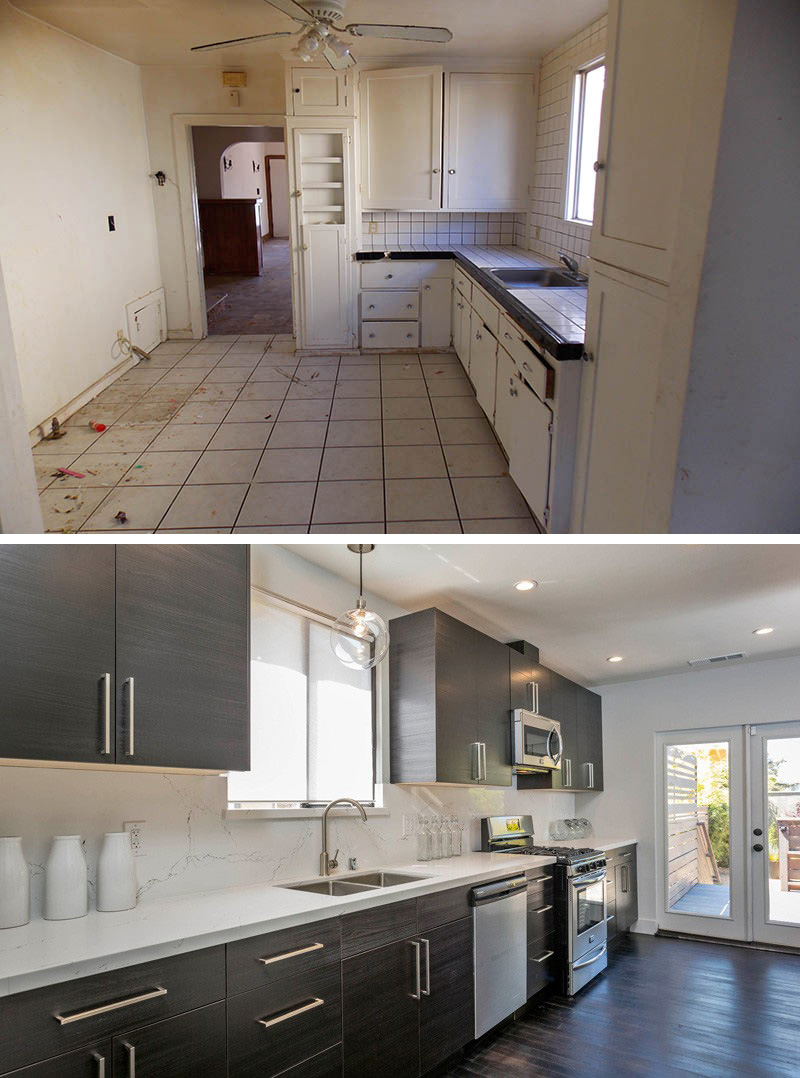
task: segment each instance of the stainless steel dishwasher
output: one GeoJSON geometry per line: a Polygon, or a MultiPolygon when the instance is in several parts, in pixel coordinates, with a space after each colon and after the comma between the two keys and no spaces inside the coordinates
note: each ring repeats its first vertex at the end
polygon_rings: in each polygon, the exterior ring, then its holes
{"type": "Polygon", "coordinates": [[[526,1003],[527,989],[527,881],[524,874],[474,887],[471,892],[474,928],[475,1018],[475,1038],[479,1037],[526,1003]]]}

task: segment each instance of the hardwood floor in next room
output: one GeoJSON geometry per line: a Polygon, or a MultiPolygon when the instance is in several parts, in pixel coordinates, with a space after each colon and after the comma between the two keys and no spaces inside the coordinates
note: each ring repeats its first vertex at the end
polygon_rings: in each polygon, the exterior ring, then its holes
{"type": "Polygon", "coordinates": [[[749,1076],[753,1078],[795,1078],[800,1071],[800,956],[635,934],[622,939],[610,954],[608,970],[571,1001],[557,995],[533,1006],[524,1018],[487,1037],[461,1062],[447,1070],[446,1078],[555,1078],[636,1076],[640,1078],[665,1078],[749,1076]]]}

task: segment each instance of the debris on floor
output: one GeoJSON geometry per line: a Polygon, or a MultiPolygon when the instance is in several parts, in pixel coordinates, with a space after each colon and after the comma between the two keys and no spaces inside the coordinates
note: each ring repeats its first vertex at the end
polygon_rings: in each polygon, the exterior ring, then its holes
{"type": "Polygon", "coordinates": [[[57,418],[53,417],[51,424],[51,430],[44,436],[43,440],[55,440],[64,437],[68,431],[62,428],[57,418]]]}
{"type": "Polygon", "coordinates": [[[124,511],[121,510],[115,515],[114,520],[120,524],[124,524],[128,522],[128,517],[124,511]]]}
{"type": "Polygon", "coordinates": [[[58,467],[53,474],[53,477],[65,476],[69,476],[80,479],[85,478],[85,473],[81,473],[67,468],[58,467]]]}

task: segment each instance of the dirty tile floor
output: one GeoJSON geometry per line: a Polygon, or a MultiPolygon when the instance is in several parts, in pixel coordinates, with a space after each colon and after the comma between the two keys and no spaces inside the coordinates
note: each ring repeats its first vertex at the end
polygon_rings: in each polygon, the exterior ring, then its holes
{"type": "Polygon", "coordinates": [[[290,335],[246,335],[166,342],[68,420],[64,438],[42,442],[33,449],[46,530],[58,532],[248,532],[531,533],[539,531],[523,498],[508,475],[506,461],[454,353],[295,357],[290,335]],[[59,466],[84,476],[53,476],[59,466]],[[108,425],[102,434],[91,430],[91,421],[108,425]]]}
{"type": "Polygon", "coordinates": [[[219,275],[205,277],[205,292],[208,317],[209,334],[212,340],[219,335],[242,334],[290,334],[292,329],[291,269],[288,239],[270,239],[263,241],[263,272],[261,276],[219,275]]]}

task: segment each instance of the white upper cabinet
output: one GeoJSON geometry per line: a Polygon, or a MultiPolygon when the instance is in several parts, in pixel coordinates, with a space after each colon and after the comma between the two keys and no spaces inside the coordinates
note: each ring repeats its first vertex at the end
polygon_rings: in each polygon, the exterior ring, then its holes
{"type": "Polygon", "coordinates": [[[445,168],[444,177],[444,208],[454,210],[511,211],[525,209],[531,164],[531,147],[535,119],[533,76],[521,74],[452,73],[448,77],[445,168]]]}
{"type": "Polygon", "coordinates": [[[601,125],[591,258],[662,282],[670,281],[691,129],[697,113],[693,101],[700,35],[697,0],[610,0],[607,70],[601,125]]]}
{"type": "Polygon", "coordinates": [[[287,114],[298,116],[324,116],[352,114],[353,110],[350,92],[350,82],[352,75],[347,71],[340,71],[299,67],[290,69],[287,86],[287,114]]]}
{"type": "Polygon", "coordinates": [[[360,76],[360,102],[362,157],[362,204],[365,209],[394,209],[425,210],[441,208],[442,133],[442,92],[443,72],[441,66],[364,71],[360,76]]]}

